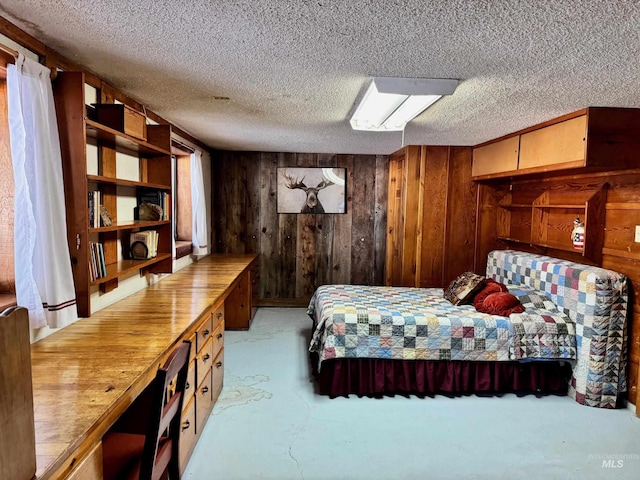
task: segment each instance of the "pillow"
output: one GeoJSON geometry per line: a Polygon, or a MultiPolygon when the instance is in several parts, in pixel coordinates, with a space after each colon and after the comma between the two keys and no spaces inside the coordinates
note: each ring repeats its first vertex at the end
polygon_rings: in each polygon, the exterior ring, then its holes
{"type": "Polygon", "coordinates": [[[483,313],[487,313],[495,315],[508,316],[512,313],[522,313],[525,309],[515,295],[507,292],[500,291],[498,292],[492,293],[485,297],[480,306],[476,306],[476,310],[483,313]]]}
{"type": "Polygon", "coordinates": [[[444,292],[444,297],[454,305],[460,305],[470,303],[472,301],[474,294],[482,288],[484,284],[484,277],[481,276],[469,271],[462,274],[452,281],[448,287],[444,292]]]}
{"type": "Polygon", "coordinates": [[[504,284],[496,282],[493,279],[487,278],[484,283],[484,287],[476,294],[473,300],[473,304],[477,311],[479,306],[481,307],[484,300],[487,296],[493,293],[502,292],[506,292],[507,288],[504,284]]]}

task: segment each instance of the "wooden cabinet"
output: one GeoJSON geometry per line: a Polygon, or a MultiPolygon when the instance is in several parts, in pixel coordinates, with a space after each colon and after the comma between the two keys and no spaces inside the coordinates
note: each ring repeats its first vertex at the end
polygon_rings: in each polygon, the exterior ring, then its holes
{"type": "Polygon", "coordinates": [[[247,330],[249,329],[257,307],[259,265],[256,259],[249,268],[241,274],[229,295],[225,303],[225,327],[229,330],[247,330]]]}
{"type": "Polygon", "coordinates": [[[59,127],[64,177],[68,239],[71,256],[79,317],[91,316],[90,294],[93,287],[107,293],[117,287],[119,278],[142,269],[155,273],[172,273],[172,231],[171,220],[135,220],[134,210],[139,193],[150,190],[164,194],[171,194],[171,127],[167,125],[148,125],[142,133],[140,126],[128,127],[129,122],[106,124],[88,118],[85,102],[85,74],[78,72],[59,72],[54,83],[54,94],[59,127]],[[157,256],[147,259],[134,261],[129,253],[129,234],[146,229],[153,229],[158,233],[157,256]],[[88,194],[92,191],[100,191],[101,203],[109,212],[113,223],[109,226],[91,226],[89,222],[88,194]],[[104,253],[104,276],[94,279],[90,273],[91,253],[90,242],[102,244],[104,253]],[[89,152],[97,152],[97,159],[90,158],[89,152]],[[96,168],[88,168],[89,164],[95,160],[96,168]],[[128,174],[123,176],[119,170],[126,170],[128,174]]]}
{"type": "Polygon", "coordinates": [[[588,189],[546,190],[534,198],[530,198],[531,192],[523,191],[510,191],[498,202],[497,223],[497,240],[517,249],[519,243],[542,249],[552,249],[576,253],[597,264],[601,264],[604,233],[606,194],[606,184],[601,184],[588,189]],[[584,224],[585,232],[584,247],[577,249],[572,244],[571,233],[574,226],[573,221],[577,216],[584,224]]]}
{"type": "Polygon", "coordinates": [[[517,171],[520,146],[519,137],[515,136],[491,143],[474,149],[473,154],[472,176],[475,177],[503,172],[517,171]]]}
{"type": "Polygon", "coordinates": [[[474,219],[470,213],[475,209],[477,186],[471,180],[471,147],[425,146],[408,146],[390,156],[387,222],[385,284],[395,286],[442,287],[462,272],[473,269],[474,219]]]}
{"type": "Polygon", "coordinates": [[[555,171],[589,171],[636,168],[637,151],[640,146],[640,109],[592,107],[572,113],[477,146],[473,150],[473,180],[486,180],[555,171]],[[518,155],[514,155],[516,143],[518,155]],[[514,158],[518,161],[514,168],[514,158]]]}
{"type": "Polygon", "coordinates": [[[224,368],[221,368],[224,348],[225,303],[219,303],[207,312],[196,326],[192,337],[196,338],[196,343],[192,345],[192,352],[194,359],[190,367],[187,381],[188,387],[185,391],[185,398],[183,403],[180,459],[181,471],[185,468],[204,426],[219,395],[223,382],[224,368]]]}
{"type": "Polygon", "coordinates": [[[586,140],[587,115],[585,114],[524,134],[520,136],[520,147],[518,169],[523,170],[539,167],[552,166],[566,168],[586,166],[586,154],[585,150],[586,140]]]}

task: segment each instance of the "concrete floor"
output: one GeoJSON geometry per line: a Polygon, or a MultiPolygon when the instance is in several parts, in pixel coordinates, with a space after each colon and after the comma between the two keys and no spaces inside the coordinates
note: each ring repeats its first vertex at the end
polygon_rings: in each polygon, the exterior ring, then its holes
{"type": "Polygon", "coordinates": [[[306,352],[311,324],[303,308],[263,308],[259,309],[249,332],[226,332],[224,388],[199,441],[183,477],[187,479],[247,480],[404,479],[634,479],[640,478],[640,422],[631,409],[605,410],[581,406],[567,397],[517,397],[513,395],[492,398],[468,397],[405,398],[400,396],[378,399],[352,397],[331,399],[316,394],[310,376],[306,352]]]}

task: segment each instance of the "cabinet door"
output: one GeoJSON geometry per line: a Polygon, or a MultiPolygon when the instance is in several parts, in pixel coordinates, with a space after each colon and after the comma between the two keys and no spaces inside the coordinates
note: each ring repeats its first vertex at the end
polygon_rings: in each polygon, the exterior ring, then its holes
{"type": "MultiPolygon", "coordinates": [[[[520,150],[519,169],[524,169],[540,167],[549,167],[568,168],[585,166],[585,144],[587,119],[586,114],[578,117],[555,124],[521,135],[520,144],[520,150]]],[[[555,168],[547,168],[548,171],[555,168]]]]}
{"type": "Polygon", "coordinates": [[[515,136],[493,143],[473,149],[472,177],[514,171],[518,168],[519,140],[520,136],[515,136]]]}

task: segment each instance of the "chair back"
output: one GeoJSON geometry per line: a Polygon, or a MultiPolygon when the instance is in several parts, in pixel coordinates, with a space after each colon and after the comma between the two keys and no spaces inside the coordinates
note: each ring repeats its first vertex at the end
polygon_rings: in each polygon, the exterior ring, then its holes
{"type": "Polygon", "coordinates": [[[155,380],[154,393],[140,467],[140,480],[158,480],[166,470],[171,480],[178,480],[180,476],[179,467],[179,438],[181,430],[181,415],[189,365],[191,342],[187,341],[175,349],[165,363],[158,371],[155,380]],[[170,388],[173,379],[176,379],[174,386],[170,388]]]}

